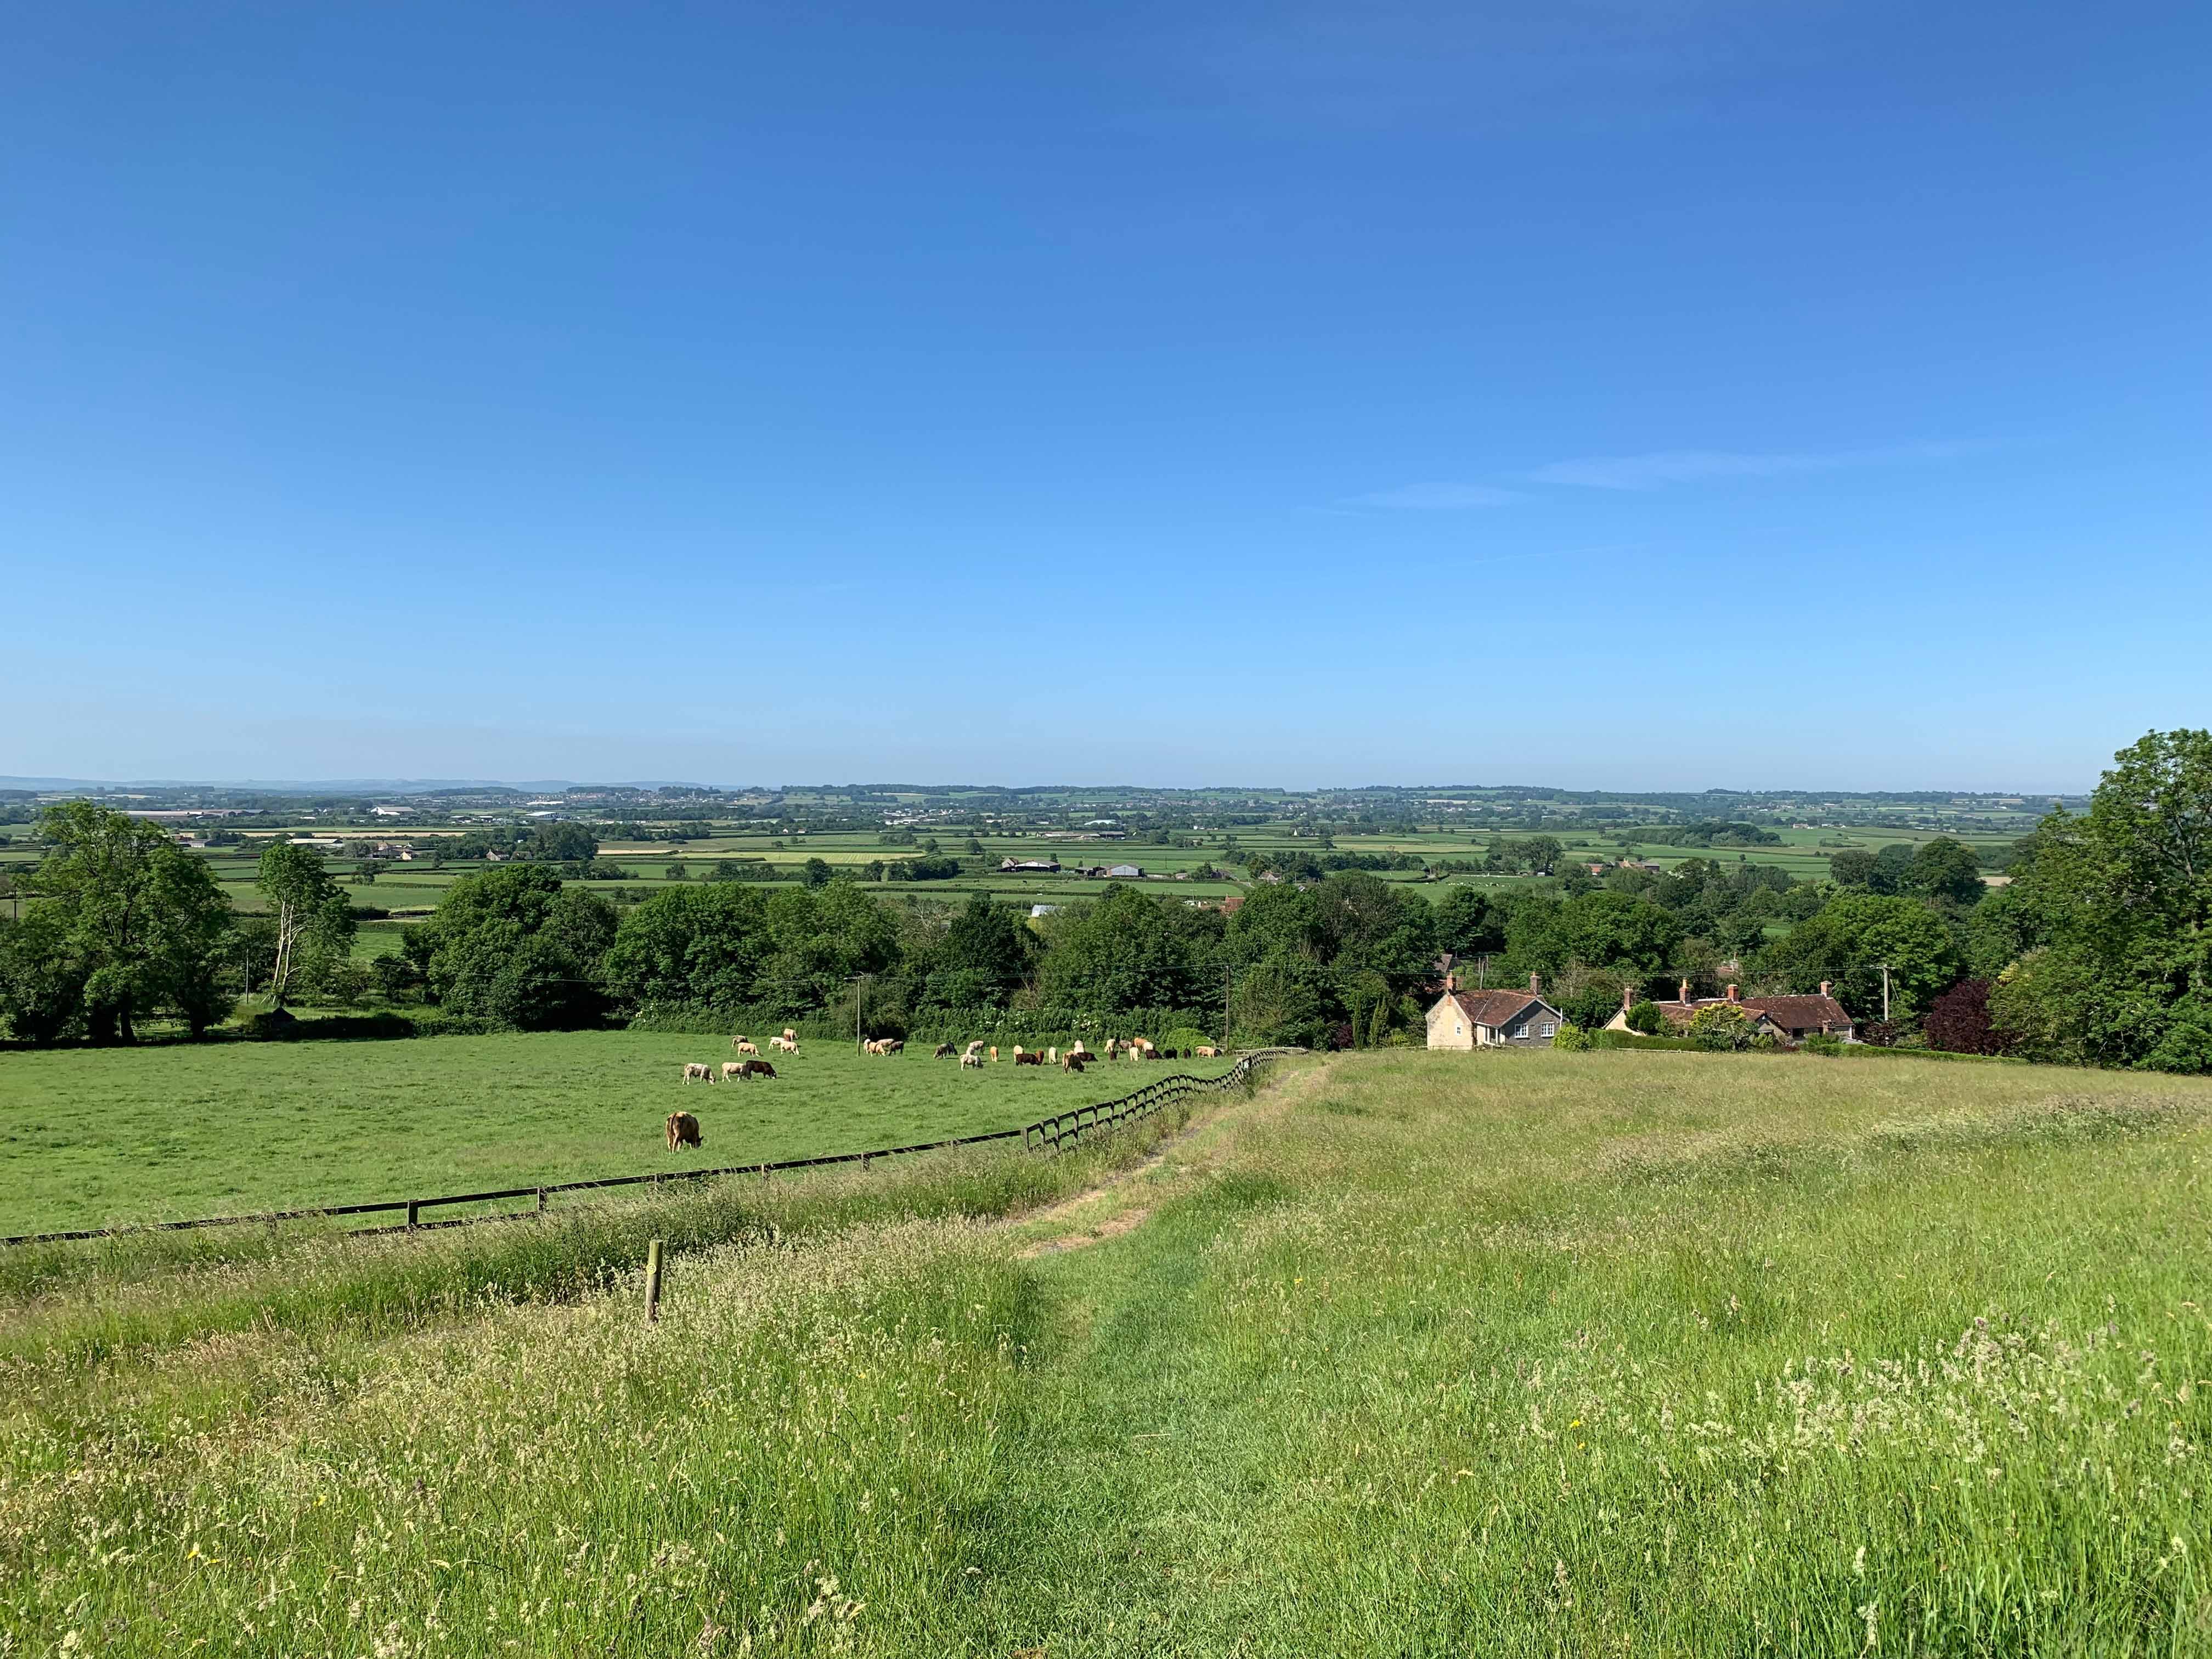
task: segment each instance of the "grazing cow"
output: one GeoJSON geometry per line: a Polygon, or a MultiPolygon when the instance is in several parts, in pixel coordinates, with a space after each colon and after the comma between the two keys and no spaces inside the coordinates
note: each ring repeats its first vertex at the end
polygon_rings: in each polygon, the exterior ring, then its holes
{"type": "Polygon", "coordinates": [[[1087,1056],[1080,1052],[1072,1050],[1061,1057],[1060,1064],[1064,1071],[1078,1074],[1082,1073],[1085,1069],[1087,1056]]]}
{"type": "Polygon", "coordinates": [[[744,1062],[723,1062],[720,1070],[722,1081],[742,1080],[744,1074],[744,1062]]]}
{"type": "Polygon", "coordinates": [[[795,1047],[798,1036],[795,1028],[786,1027],[781,1034],[785,1042],[795,1047]]]}
{"type": "Polygon", "coordinates": [[[1013,1060],[1015,1066],[1042,1066],[1043,1055],[1037,1051],[1024,1051],[1018,1047],[1014,1052],[1013,1060]]]}
{"type": "Polygon", "coordinates": [[[759,1053],[758,1048],[747,1039],[740,1038],[732,1045],[736,1052],[744,1055],[757,1056],[759,1053]]]}
{"type": "Polygon", "coordinates": [[[703,1137],[699,1121],[691,1113],[680,1111],[669,1114],[665,1121],[665,1133],[667,1149],[672,1152],[682,1146],[703,1147],[703,1137]]]}
{"type": "Polygon", "coordinates": [[[939,1059],[955,1056],[958,1052],[955,1045],[950,1042],[939,1042],[934,1048],[933,1059],[939,1059]]]}
{"type": "Polygon", "coordinates": [[[1208,1046],[1200,1046],[1192,1050],[1194,1057],[1205,1058],[1218,1057],[1221,1051],[1217,1047],[1208,1046]]]}
{"type": "Polygon", "coordinates": [[[1128,1046],[1133,1058],[1155,1059],[1158,1057],[1155,1045],[1147,1038],[1139,1036],[1129,1040],[1128,1046]]]}
{"type": "Polygon", "coordinates": [[[734,1049],[741,1049],[746,1046],[750,1041],[748,1037],[743,1035],[733,1036],[732,1045],[734,1049]]]}
{"type": "Polygon", "coordinates": [[[1110,1036],[1106,1040],[1103,1054],[1106,1060],[1110,1061],[1117,1057],[1121,1050],[1121,1045],[1118,1039],[1110,1036]]]}
{"type": "Polygon", "coordinates": [[[1158,1058],[1172,1061],[1179,1057],[1177,1050],[1172,1048],[1169,1048],[1158,1051],[1158,1058]]]}
{"type": "Polygon", "coordinates": [[[992,1045],[988,1050],[989,1058],[992,1063],[997,1063],[1000,1058],[999,1050],[996,1045],[992,1045]]]}
{"type": "Polygon", "coordinates": [[[980,1054],[985,1047],[984,1041],[981,1039],[975,1039],[968,1042],[963,1053],[967,1055],[973,1055],[980,1054]]]}
{"type": "Polygon", "coordinates": [[[962,1054],[959,1063],[963,1069],[971,1067],[981,1069],[985,1063],[982,1056],[980,1053],[972,1052],[962,1054]]]}
{"type": "Polygon", "coordinates": [[[743,1063],[738,1072],[739,1080],[747,1080],[756,1078],[774,1079],[778,1076],[772,1064],[763,1060],[750,1060],[743,1063]]]}
{"type": "Polygon", "coordinates": [[[1078,1039],[1072,1044],[1070,1052],[1088,1057],[1085,1045],[1081,1039],[1078,1039]]]}
{"type": "Polygon", "coordinates": [[[791,1054],[795,1054],[799,1047],[795,1039],[778,1036],[769,1039],[769,1047],[791,1054]]]}
{"type": "Polygon", "coordinates": [[[1060,1056],[1059,1050],[1055,1046],[1046,1049],[1046,1058],[1048,1064],[1059,1064],[1060,1056]]]}
{"type": "Polygon", "coordinates": [[[685,1085],[696,1079],[711,1084],[714,1080],[714,1072],[709,1065],[687,1062],[683,1067],[683,1079],[685,1085]]]}

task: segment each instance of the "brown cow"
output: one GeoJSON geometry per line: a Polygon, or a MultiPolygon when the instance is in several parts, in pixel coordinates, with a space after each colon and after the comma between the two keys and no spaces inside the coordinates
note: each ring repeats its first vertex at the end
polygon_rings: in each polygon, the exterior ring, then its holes
{"type": "Polygon", "coordinates": [[[667,1149],[672,1152],[682,1146],[703,1147],[703,1135],[699,1121],[691,1113],[679,1111],[669,1115],[665,1120],[665,1131],[667,1149]]]}
{"type": "Polygon", "coordinates": [[[1064,1071],[1079,1074],[1085,1072],[1087,1056],[1079,1052],[1071,1051],[1061,1057],[1060,1064],[1064,1071]]]}
{"type": "Polygon", "coordinates": [[[754,1078],[776,1079],[777,1074],[772,1064],[763,1060],[745,1060],[738,1069],[738,1080],[749,1080],[754,1078]]]}
{"type": "Polygon", "coordinates": [[[933,1059],[940,1059],[957,1056],[958,1051],[955,1045],[950,1042],[941,1042],[934,1048],[933,1059]]]}

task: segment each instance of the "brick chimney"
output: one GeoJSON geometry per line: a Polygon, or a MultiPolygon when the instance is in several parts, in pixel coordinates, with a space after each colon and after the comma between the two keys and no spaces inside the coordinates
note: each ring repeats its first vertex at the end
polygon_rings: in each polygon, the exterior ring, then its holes
{"type": "Polygon", "coordinates": [[[1540,974],[1532,971],[1528,977],[1528,992],[1533,996],[1540,996],[1541,991],[1540,974]]]}
{"type": "Polygon", "coordinates": [[[1831,981],[1824,981],[1820,982],[1819,994],[1824,997],[1832,996],[1832,985],[1831,981]]]}
{"type": "Polygon", "coordinates": [[[1685,978],[1680,981],[1678,992],[1678,1000],[1686,1006],[1692,1000],[1690,981],[1685,978]]]}
{"type": "Polygon", "coordinates": [[[1739,1001],[1739,988],[1737,985],[1731,983],[1726,987],[1725,994],[1727,1001],[1732,1005],[1739,1001]]]}
{"type": "Polygon", "coordinates": [[[1446,975],[1444,982],[1444,990],[1447,994],[1455,994],[1457,990],[1457,978],[1455,973],[1450,973],[1446,975]]]}
{"type": "Polygon", "coordinates": [[[1626,1014],[1634,1005],[1636,988],[1633,984],[1624,987],[1621,998],[1621,1012],[1626,1014]]]}

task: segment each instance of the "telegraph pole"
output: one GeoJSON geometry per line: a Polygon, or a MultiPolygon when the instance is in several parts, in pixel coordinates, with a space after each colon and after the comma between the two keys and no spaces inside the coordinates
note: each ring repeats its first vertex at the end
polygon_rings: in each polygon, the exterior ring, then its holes
{"type": "Polygon", "coordinates": [[[1891,1020],[1890,964],[1885,963],[1877,964],[1882,974],[1883,1020],[1886,1025],[1891,1020]]]}
{"type": "Polygon", "coordinates": [[[1230,1046],[1230,1033],[1231,1027],[1231,1000],[1233,994],[1233,967],[1224,965],[1224,1023],[1221,1046],[1225,1054],[1230,1046]]]}

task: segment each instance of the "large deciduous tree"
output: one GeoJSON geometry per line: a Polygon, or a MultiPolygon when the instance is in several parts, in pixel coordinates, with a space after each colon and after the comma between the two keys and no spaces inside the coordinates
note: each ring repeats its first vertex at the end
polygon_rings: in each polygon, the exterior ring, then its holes
{"type": "Polygon", "coordinates": [[[1885,964],[1893,1017],[1901,1019],[1917,1014],[1959,977],[1961,964],[1949,924],[1924,904],[1912,898],[1847,890],[1764,951],[1761,961],[1765,972],[1784,979],[1796,993],[1812,993],[1822,981],[1832,981],[1845,1006],[1860,1020],[1878,1018],[1882,1010],[1885,964]]]}
{"type": "Polygon", "coordinates": [[[350,946],[356,923],[350,906],[329,873],[322,855],[312,848],[279,842],[265,849],[259,861],[256,884],[270,907],[274,932],[274,952],[268,992],[275,1006],[283,1007],[288,999],[305,945],[309,954],[343,955],[350,946]]]}
{"type": "Polygon", "coordinates": [[[582,888],[564,889],[558,876],[542,865],[507,864],[456,881],[431,919],[407,935],[409,956],[422,967],[431,992],[440,1003],[458,1012],[516,1029],[538,1030],[588,1025],[602,1017],[607,1005],[600,965],[616,935],[616,912],[608,902],[582,888]]]}
{"type": "Polygon", "coordinates": [[[79,1030],[94,1043],[135,1040],[137,1021],[158,1014],[176,1014],[198,1035],[228,1011],[220,981],[220,953],[232,921],[229,902],[207,866],[155,825],[86,801],[49,807],[40,823],[46,851],[30,884],[34,897],[23,920],[9,927],[0,983],[11,1028],[36,1040],[52,1040],[79,1030]]]}
{"type": "Polygon", "coordinates": [[[1990,1002],[1995,1021],[2037,1057],[2191,1072],[2212,1071],[2212,732],[2152,732],[2117,755],[2081,817],[2054,811],[2015,866],[2008,901],[2021,911],[2020,936],[2030,947],[2001,975],[1990,1002]]]}
{"type": "Polygon", "coordinates": [[[604,967],[608,990],[618,1000],[632,1006],[651,1000],[695,1002],[732,1010],[754,1002],[762,968],[773,951],[765,898],[759,889],[726,882],[668,890],[633,908],[622,917],[604,967]]]}

